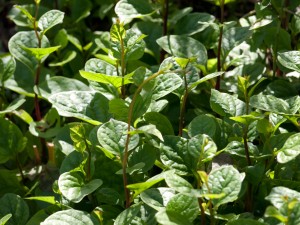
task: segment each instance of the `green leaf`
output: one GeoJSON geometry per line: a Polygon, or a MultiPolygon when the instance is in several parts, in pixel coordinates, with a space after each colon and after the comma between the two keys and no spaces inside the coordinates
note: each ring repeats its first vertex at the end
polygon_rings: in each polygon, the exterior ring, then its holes
{"type": "Polygon", "coordinates": [[[117,76],[117,70],[115,66],[103,60],[95,58],[91,58],[93,59],[89,59],[85,64],[85,71],[97,73],[114,76],[117,76]]]}
{"type": "MultiPolygon", "coordinates": [[[[99,142],[102,146],[104,148],[114,154],[123,157],[123,154],[127,137],[127,127],[128,127],[127,123],[111,119],[110,121],[105,123],[100,126],[97,132],[97,135],[99,142]]],[[[139,139],[139,135],[135,134],[131,136],[128,148],[128,150],[132,150],[138,145],[139,139]]],[[[134,130],[133,126],[130,130],[134,130]]]]}
{"type": "Polygon", "coordinates": [[[109,103],[109,111],[117,121],[118,120],[125,122],[128,120],[129,107],[129,103],[122,99],[116,98],[117,99],[112,99],[109,103]]]}
{"type": "Polygon", "coordinates": [[[292,106],[286,101],[282,99],[276,97],[272,95],[268,95],[258,94],[260,95],[255,95],[250,98],[250,105],[255,108],[266,111],[281,114],[292,114],[296,113],[298,109],[292,111],[292,106]]]}
{"type": "Polygon", "coordinates": [[[41,225],[52,225],[56,224],[73,225],[98,225],[99,223],[89,214],[83,211],[71,209],[69,209],[65,210],[56,212],[48,217],[47,218],[44,222],[41,223],[41,225]]]}
{"type": "Polygon", "coordinates": [[[171,198],[166,207],[166,214],[171,213],[172,215],[176,214],[181,216],[191,223],[195,220],[199,213],[199,208],[198,199],[195,197],[191,197],[180,193],[171,198]]]}
{"type": "Polygon", "coordinates": [[[278,150],[277,159],[278,162],[281,163],[286,163],[292,160],[297,157],[300,153],[300,132],[289,137],[284,144],[282,148],[278,150]]]}
{"type": "Polygon", "coordinates": [[[14,7],[21,11],[23,15],[25,15],[30,22],[31,24],[32,27],[34,23],[34,18],[29,12],[26,8],[26,7],[21,6],[17,5],[14,6],[14,7]]]}
{"type": "Polygon", "coordinates": [[[295,71],[300,72],[300,51],[288,51],[284,52],[278,52],[278,60],[283,66],[287,68],[295,71]]]}
{"type": "Polygon", "coordinates": [[[124,40],[122,39],[124,39],[126,35],[126,31],[123,25],[121,24],[113,24],[110,30],[110,35],[111,41],[116,42],[120,42],[124,40]]]}
{"type": "Polygon", "coordinates": [[[21,46],[21,48],[31,55],[32,55],[39,61],[46,59],[48,55],[49,55],[54,52],[58,50],[61,46],[57,46],[45,48],[30,48],[23,46],[21,46]]]}
{"type": "Polygon", "coordinates": [[[86,121],[95,125],[98,125],[109,120],[110,116],[108,112],[108,99],[101,94],[97,92],[89,91],[68,91],[66,92],[62,92],[52,95],[48,98],[49,102],[53,104],[53,107],[57,109],[58,113],[62,116],[69,117],[74,117],[86,121]]]}
{"type": "Polygon", "coordinates": [[[158,130],[164,135],[174,135],[174,131],[171,123],[168,119],[167,117],[160,113],[156,112],[147,112],[143,117],[144,119],[147,123],[155,125],[158,130]]]}
{"type": "MultiPolygon", "coordinates": [[[[61,67],[70,62],[74,59],[76,58],[77,54],[77,52],[75,51],[70,51],[66,52],[66,54],[64,54],[62,59],[60,59],[57,61],[56,61],[49,63],[49,66],[52,67],[61,67]]],[[[63,46],[60,47],[63,48],[63,46]]]]}
{"type": "Polygon", "coordinates": [[[120,18],[121,22],[130,22],[132,19],[137,18],[141,18],[145,16],[150,15],[154,10],[147,0],[141,0],[138,2],[134,0],[122,0],[118,2],[115,7],[115,11],[118,17],[120,18]]]}
{"type": "Polygon", "coordinates": [[[0,85],[3,86],[4,86],[4,82],[10,78],[14,74],[16,67],[16,63],[14,59],[11,55],[5,55],[2,57],[0,57],[0,85]]]}
{"type": "Polygon", "coordinates": [[[177,213],[171,212],[167,212],[167,210],[165,209],[161,209],[163,210],[158,211],[155,216],[156,220],[162,225],[190,225],[194,224],[192,223],[187,219],[189,218],[184,217],[181,215],[177,213]]]}
{"type": "Polygon", "coordinates": [[[214,137],[218,129],[218,124],[216,120],[213,116],[207,115],[199,115],[192,120],[188,126],[188,133],[191,137],[195,136],[199,134],[206,134],[212,138],[214,137]]]}
{"type": "Polygon", "coordinates": [[[161,187],[159,188],[154,188],[146,190],[140,194],[142,201],[151,207],[158,211],[164,209],[164,208],[170,200],[175,194],[175,190],[174,190],[170,188],[161,187]]]}
{"type": "Polygon", "coordinates": [[[222,39],[222,50],[223,60],[224,60],[232,49],[244,41],[251,36],[252,32],[249,28],[250,27],[233,27],[224,31],[222,39]]]}
{"type": "Polygon", "coordinates": [[[286,216],[285,216],[281,213],[276,208],[272,206],[268,206],[265,212],[264,216],[267,217],[273,217],[282,222],[286,223],[288,220],[286,216]]]}
{"type": "Polygon", "coordinates": [[[155,79],[155,85],[153,89],[152,90],[152,99],[155,100],[156,100],[165,96],[175,90],[182,85],[182,80],[177,74],[173,73],[167,73],[161,75],[156,78],[155,79]]]}
{"type": "Polygon", "coordinates": [[[35,200],[49,203],[54,205],[57,204],[57,203],[54,196],[36,196],[32,197],[28,197],[24,199],[29,200],[35,200]]]}
{"type": "Polygon", "coordinates": [[[64,12],[62,12],[58,10],[51,10],[47,12],[40,17],[38,22],[38,26],[44,34],[51,28],[58,24],[62,23],[63,21],[64,16],[64,12]]]}
{"type": "Polygon", "coordinates": [[[51,95],[62,92],[71,91],[75,90],[78,91],[90,91],[90,88],[82,82],[76,79],[60,76],[53,76],[43,82],[36,87],[35,88],[36,93],[43,97],[43,98],[48,99],[51,95]]]}
{"type": "Polygon", "coordinates": [[[137,203],[139,204],[135,204],[126,209],[122,212],[119,214],[114,223],[114,225],[130,225],[132,221],[135,217],[140,212],[141,204],[142,203],[137,203]]]}
{"type": "Polygon", "coordinates": [[[7,108],[1,111],[0,110],[0,115],[3,114],[12,112],[19,108],[20,106],[24,104],[26,100],[21,98],[20,99],[16,99],[12,102],[10,104],[7,108]]]}
{"type": "Polygon", "coordinates": [[[70,127],[70,136],[73,142],[74,142],[74,146],[76,150],[83,153],[89,147],[88,143],[89,141],[87,140],[90,133],[93,128],[93,126],[89,124],[85,124],[81,123],[81,124],[70,127]]]}
{"type": "Polygon", "coordinates": [[[187,174],[189,169],[185,162],[183,157],[183,153],[187,151],[188,140],[187,139],[176,136],[164,136],[164,142],[160,144],[161,155],[160,153],[160,158],[162,162],[167,168],[176,170],[176,172],[180,175],[185,175],[187,174]]]}
{"type": "Polygon", "coordinates": [[[206,29],[209,25],[209,24],[214,22],[215,21],[215,17],[207,13],[200,13],[196,12],[194,13],[190,13],[188,14],[178,21],[175,27],[175,33],[180,35],[185,34],[189,35],[193,35],[202,31],[206,29]]]}
{"type": "Polygon", "coordinates": [[[242,219],[233,220],[229,221],[226,225],[242,225],[240,224],[247,225],[266,225],[266,223],[260,222],[256,220],[252,219],[246,219],[240,218],[242,219]]]}
{"type": "Polygon", "coordinates": [[[84,197],[92,193],[93,192],[103,184],[102,180],[98,179],[94,179],[87,183],[85,183],[85,179],[82,173],[74,171],[75,172],[68,172],[61,174],[58,180],[59,191],[60,190],[64,197],[73,202],[77,203],[81,201],[84,197]]]}
{"type": "Polygon", "coordinates": [[[242,115],[246,113],[246,104],[235,96],[226,93],[222,93],[216,90],[212,89],[211,92],[210,104],[213,110],[217,113],[222,116],[237,116],[242,115]]]}
{"type": "Polygon", "coordinates": [[[236,0],[205,0],[212,3],[218,6],[222,5],[221,4],[221,1],[223,1],[224,6],[225,5],[236,1],[236,0]]]}
{"type": "Polygon", "coordinates": [[[7,222],[12,216],[12,214],[8,214],[6,215],[1,218],[0,219],[0,225],[5,225],[7,222]]]}
{"type": "Polygon", "coordinates": [[[15,194],[10,193],[6,193],[0,200],[0,217],[10,214],[13,216],[7,221],[6,225],[25,225],[29,217],[29,210],[28,206],[24,200],[19,196],[15,194]]]}
{"type": "Polygon", "coordinates": [[[171,55],[174,56],[182,58],[191,58],[189,59],[195,58],[197,59],[197,63],[202,65],[206,65],[207,59],[207,54],[206,49],[203,44],[202,44],[196,40],[190,37],[178,35],[172,35],[168,36],[165,36],[158,39],[157,38],[157,43],[167,52],[171,55]]]}
{"type": "Polygon", "coordinates": [[[277,186],[272,188],[271,192],[265,199],[269,201],[278,209],[282,208],[283,207],[285,203],[289,202],[294,199],[300,201],[300,193],[294,190],[290,189],[286,187],[281,186],[277,186]]]}
{"type": "MultiPolygon", "coordinates": [[[[39,48],[38,40],[34,31],[20,31],[15,34],[9,41],[8,46],[10,52],[16,59],[20,61],[33,71],[35,68],[38,62],[35,56],[25,50],[27,48],[39,48]]],[[[41,41],[41,48],[48,48],[50,44],[46,36],[43,36],[42,40],[41,41]]]]}
{"type": "Polygon", "coordinates": [[[132,77],[134,73],[128,74],[123,77],[115,76],[108,75],[104,74],[90,72],[79,70],[81,76],[89,80],[99,82],[99,83],[110,84],[117,88],[121,87],[123,83],[124,86],[125,85],[133,82],[131,78],[132,77]]]}
{"type": "MultiPolygon", "coordinates": [[[[60,174],[67,172],[75,171],[80,171],[84,172],[85,168],[83,167],[86,165],[87,159],[87,154],[84,154],[78,151],[71,151],[66,157],[65,157],[61,164],[60,169],[60,174]]],[[[72,145],[72,150],[73,150],[73,146],[72,145]]]]}
{"type": "Polygon", "coordinates": [[[23,135],[19,128],[14,124],[10,121],[3,118],[0,118],[0,128],[1,126],[0,133],[0,163],[4,163],[8,161],[10,159],[14,159],[17,155],[18,153],[23,151],[26,145],[27,140],[23,135]]]}
{"type": "MultiPolygon", "coordinates": [[[[224,148],[224,152],[226,152],[232,155],[234,155],[239,156],[244,158],[246,157],[245,152],[245,147],[243,142],[236,141],[232,141],[224,148]]],[[[252,143],[248,142],[249,154],[250,158],[252,158],[259,155],[259,151],[257,147],[257,146],[252,143]]]]}
{"type": "Polygon", "coordinates": [[[228,166],[222,166],[211,171],[208,178],[208,186],[204,185],[203,188],[204,193],[211,194],[220,194],[224,193],[224,196],[220,198],[212,199],[212,202],[215,208],[217,208],[221,205],[226,203],[235,201],[237,199],[240,192],[241,191],[242,183],[245,177],[245,173],[241,173],[232,166],[228,166]]]}
{"type": "Polygon", "coordinates": [[[200,84],[211,79],[222,75],[225,72],[214,72],[216,73],[212,73],[205,76],[197,81],[193,83],[192,83],[188,89],[189,92],[194,88],[200,84]]]}

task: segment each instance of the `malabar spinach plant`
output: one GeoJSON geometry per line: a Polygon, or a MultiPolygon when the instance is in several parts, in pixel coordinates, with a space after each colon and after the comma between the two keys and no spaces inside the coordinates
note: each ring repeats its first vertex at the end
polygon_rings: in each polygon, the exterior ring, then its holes
{"type": "Polygon", "coordinates": [[[300,216],[299,161],[300,135],[299,115],[300,104],[299,89],[300,60],[299,42],[299,1],[267,0],[244,4],[237,0],[209,0],[203,3],[211,10],[197,11],[196,5],[189,5],[183,1],[109,0],[40,1],[36,0],[27,5],[21,1],[9,11],[8,18],[15,23],[16,32],[8,41],[8,53],[0,52],[0,224],[42,225],[59,224],[131,225],[136,224],[159,225],[187,225],[191,224],[230,225],[298,225],[300,216]],[[251,11],[245,10],[240,14],[239,7],[251,6],[251,11]]]}

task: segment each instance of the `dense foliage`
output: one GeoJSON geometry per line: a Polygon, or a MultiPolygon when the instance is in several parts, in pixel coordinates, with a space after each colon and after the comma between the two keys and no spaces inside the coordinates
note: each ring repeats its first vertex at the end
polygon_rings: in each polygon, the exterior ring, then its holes
{"type": "Polygon", "coordinates": [[[59,224],[82,225],[157,225],[207,225],[300,225],[300,96],[300,41],[300,0],[274,0],[251,1],[233,0],[181,1],[155,0],[95,0],[42,0],[20,1],[5,2],[1,7],[1,15],[8,16],[1,21],[0,88],[0,224],[13,225],[59,224]]]}

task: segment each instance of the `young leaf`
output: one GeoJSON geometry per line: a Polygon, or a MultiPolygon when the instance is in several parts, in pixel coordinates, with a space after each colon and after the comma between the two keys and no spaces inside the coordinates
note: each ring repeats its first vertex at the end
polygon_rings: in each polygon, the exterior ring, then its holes
{"type": "Polygon", "coordinates": [[[41,16],[38,22],[38,26],[44,34],[51,28],[58,24],[62,23],[63,21],[64,16],[64,12],[62,12],[58,10],[50,10],[41,16]]]}
{"type": "Polygon", "coordinates": [[[48,99],[50,103],[52,103],[54,108],[56,108],[58,112],[61,116],[74,117],[88,122],[93,124],[98,125],[102,122],[108,121],[110,117],[108,110],[108,99],[101,94],[97,92],[89,91],[69,91],[65,92],[62,92],[51,95],[48,99]]]}
{"type": "MultiPolygon", "coordinates": [[[[37,48],[39,47],[38,40],[34,31],[20,31],[15,34],[9,41],[8,46],[10,53],[17,59],[27,66],[29,69],[34,70],[38,62],[37,61],[36,57],[30,53],[29,53],[23,48],[37,48]]],[[[48,39],[44,35],[41,41],[41,48],[46,48],[50,46],[48,39]]]]}
{"type": "Polygon", "coordinates": [[[94,179],[89,182],[90,183],[85,183],[83,175],[81,172],[73,171],[75,172],[68,172],[61,174],[58,180],[58,183],[59,189],[64,197],[68,199],[70,201],[77,203],[81,201],[84,197],[92,193],[93,192],[103,184],[102,180],[98,179],[94,179]]]}
{"type": "Polygon", "coordinates": [[[29,217],[29,208],[25,201],[19,196],[15,194],[9,193],[3,196],[0,200],[0,216],[4,215],[11,214],[11,218],[7,221],[6,225],[25,225],[29,217]]]}
{"type": "Polygon", "coordinates": [[[292,160],[297,157],[300,153],[300,134],[298,133],[289,137],[282,148],[278,150],[277,159],[278,162],[281,163],[286,163],[292,160]]]}
{"type": "Polygon", "coordinates": [[[210,172],[208,180],[208,186],[204,185],[203,188],[204,193],[211,194],[220,194],[224,193],[224,196],[220,198],[212,199],[212,202],[215,208],[217,208],[221,205],[226,203],[235,201],[237,199],[240,192],[241,191],[242,183],[245,177],[245,173],[239,173],[234,167],[230,165],[231,166],[222,166],[216,169],[214,169],[210,172]]]}
{"type": "Polygon", "coordinates": [[[54,52],[58,50],[61,46],[57,46],[45,48],[30,48],[23,46],[21,46],[21,48],[31,55],[32,55],[39,61],[46,59],[48,55],[49,55],[54,52]]]}
{"type": "Polygon", "coordinates": [[[83,211],[72,209],[69,209],[65,210],[56,212],[48,217],[47,218],[44,222],[41,223],[41,225],[51,225],[55,224],[74,225],[98,225],[99,223],[98,221],[89,214],[83,211]]]}
{"type": "Polygon", "coordinates": [[[272,188],[271,192],[265,199],[269,201],[278,209],[282,208],[284,204],[290,201],[295,199],[299,201],[300,201],[300,193],[294,190],[290,189],[286,187],[281,186],[277,186],[272,188]]]}
{"type": "Polygon", "coordinates": [[[126,31],[123,25],[118,23],[119,24],[113,24],[110,30],[110,37],[112,42],[119,42],[123,41],[124,38],[125,40],[126,32],[126,31]]]}
{"type": "MultiPolygon", "coordinates": [[[[128,127],[127,123],[111,119],[110,121],[105,123],[100,126],[97,132],[97,136],[100,144],[107,150],[114,154],[122,157],[124,151],[126,139],[127,139],[127,127],[128,127]]],[[[139,135],[135,134],[131,136],[129,145],[128,149],[131,150],[135,148],[138,144],[139,140],[139,135]]],[[[131,127],[131,130],[135,129],[131,127]]]]}
{"type": "Polygon", "coordinates": [[[0,225],[5,225],[7,222],[12,216],[12,214],[8,214],[6,215],[1,218],[0,219],[0,225]]]}
{"type": "Polygon", "coordinates": [[[191,58],[189,59],[195,58],[197,59],[197,63],[202,65],[206,65],[207,59],[207,54],[206,49],[203,44],[202,44],[196,40],[190,37],[177,35],[171,35],[169,36],[165,36],[158,39],[157,42],[163,49],[171,55],[174,56],[182,58],[191,58]]]}
{"type": "Polygon", "coordinates": [[[70,136],[73,142],[74,142],[74,146],[76,150],[82,153],[88,148],[89,148],[88,143],[89,141],[87,140],[89,135],[89,134],[93,128],[93,126],[89,124],[85,124],[81,123],[81,124],[70,127],[70,136]]]}

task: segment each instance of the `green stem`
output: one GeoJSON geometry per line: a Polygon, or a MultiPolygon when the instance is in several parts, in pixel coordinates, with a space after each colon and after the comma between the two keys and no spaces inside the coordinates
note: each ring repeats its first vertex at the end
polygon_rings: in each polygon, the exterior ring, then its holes
{"type": "Polygon", "coordinates": [[[184,72],[184,85],[185,89],[184,94],[181,100],[180,114],[179,129],[178,135],[181,137],[182,137],[183,131],[185,112],[185,108],[188,95],[188,86],[186,76],[185,70],[184,72]]]}
{"type": "Polygon", "coordinates": [[[124,153],[122,161],[122,165],[123,183],[124,187],[125,199],[126,203],[125,204],[126,208],[130,207],[130,195],[129,191],[127,187],[128,182],[126,170],[127,170],[128,156],[129,156],[128,151],[130,139],[130,131],[132,120],[133,115],[133,111],[134,105],[138,96],[138,95],[144,86],[145,85],[151,80],[164,73],[162,72],[164,71],[158,71],[158,72],[149,77],[145,80],[143,82],[137,89],[135,92],[129,107],[128,119],[127,124],[128,124],[127,131],[127,135],[125,145],[124,153]]]}
{"type": "Polygon", "coordinates": [[[18,153],[16,156],[16,162],[21,175],[22,182],[24,185],[25,181],[25,177],[23,171],[22,166],[19,160],[18,153]]]}
{"type": "Polygon", "coordinates": [[[121,67],[121,74],[122,78],[121,93],[122,99],[125,99],[125,93],[126,95],[125,90],[124,80],[125,72],[125,54],[124,41],[122,37],[121,39],[121,43],[120,41],[121,47],[121,61],[120,59],[121,67]]]}

